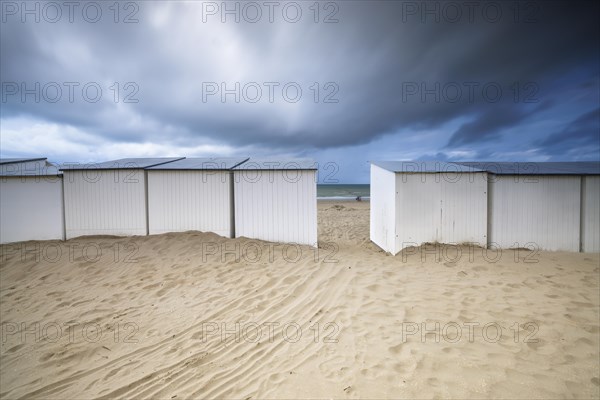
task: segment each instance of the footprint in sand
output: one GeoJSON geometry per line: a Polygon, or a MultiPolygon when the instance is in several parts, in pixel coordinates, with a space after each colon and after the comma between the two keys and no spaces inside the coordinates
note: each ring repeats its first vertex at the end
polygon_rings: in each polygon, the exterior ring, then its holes
{"type": "Polygon", "coordinates": [[[369,379],[375,379],[379,377],[380,375],[381,374],[377,371],[381,371],[381,366],[382,365],[378,364],[377,365],[367,368],[361,369],[360,372],[361,375],[369,379]]]}
{"type": "Polygon", "coordinates": [[[403,348],[404,343],[400,343],[394,346],[389,347],[388,350],[393,354],[399,354],[402,350],[402,346],[403,348]]]}
{"type": "Polygon", "coordinates": [[[339,376],[339,371],[342,371],[345,366],[345,358],[340,356],[336,356],[323,362],[319,365],[319,369],[323,374],[326,378],[331,379],[339,376]]]}
{"type": "Polygon", "coordinates": [[[20,344],[11,348],[6,351],[8,353],[12,353],[16,352],[25,346],[25,344],[20,344]]]}
{"type": "Polygon", "coordinates": [[[113,376],[117,374],[122,368],[123,367],[119,367],[114,369],[113,369],[102,379],[105,381],[109,379],[113,376]]]}
{"type": "Polygon", "coordinates": [[[55,356],[55,353],[53,352],[49,352],[51,353],[47,353],[41,356],[39,359],[40,362],[44,362],[49,360],[55,356]]]}
{"type": "Polygon", "coordinates": [[[576,306],[579,307],[586,307],[584,308],[594,307],[594,305],[590,303],[586,303],[582,302],[572,301],[571,304],[576,306]]]}

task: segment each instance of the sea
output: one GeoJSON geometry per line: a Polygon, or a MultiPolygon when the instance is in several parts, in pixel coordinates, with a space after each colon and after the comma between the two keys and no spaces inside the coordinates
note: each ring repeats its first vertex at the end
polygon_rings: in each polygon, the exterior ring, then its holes
{"type": "Polygon", "coordinates": [[[370,184],[317,184],[317,200],[355,200],[359,195],[362,200],[370,200],[370,184]]]}

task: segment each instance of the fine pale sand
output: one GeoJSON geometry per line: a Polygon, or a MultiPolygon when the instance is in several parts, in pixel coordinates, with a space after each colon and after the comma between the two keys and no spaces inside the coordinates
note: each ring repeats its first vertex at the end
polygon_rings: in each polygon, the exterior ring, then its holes
{"type": "Polygon", "coordinates": [[[432,245],[410,249],[392,258],[369,241],[369,202],[319,202],[319,251],[244,239],[231,240],[196,232],[129,238],[100,237],[2,246],[0,291],[2,328],[0,397],[5,398],[164,398],[541,398],[599,398],[599,255],[511,250],[496,253],[477,248],[432,245]]]}

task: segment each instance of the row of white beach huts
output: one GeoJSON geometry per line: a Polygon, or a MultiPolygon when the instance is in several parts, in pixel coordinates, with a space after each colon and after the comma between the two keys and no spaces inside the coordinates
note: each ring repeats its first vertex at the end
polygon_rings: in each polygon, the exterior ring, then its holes
{"type": "Polygon", "coordinates": [[[131,236],[195,230],[214,233],[226,237],[246,237],[271,241],[317,246],[316,196],[316,164],[310,160],[263,160],[243,158],[135,158],[88,164],[64,164],[60,168],[42,159],[5,159],[1,161],[0,201],[1,243],[32,240],[68,239],[81,236],[106,235],[131,236]]]}
{"type": "MultiPolygon", "coordinates": [[[[0,161],[0,243],[33,240],[68,239],[81,236],[100,235],[144,235],[195,230],[215,233],[228,238],[245,237],[277,242],[317,246],[316,163],[311,160],[263,160],[243,158],[132,158],[93,164],[66,164],[59,168],[43,158],[35,159],[5,159],[0,161]]],[[[484,247],[512,248],[519,247],[567,251],[600,252],[600,162],[527,163],[497,162],[371,162],[370,238],[377,246],[394,255],[407,247],[430,243],[474,244],[484,247]]]]}

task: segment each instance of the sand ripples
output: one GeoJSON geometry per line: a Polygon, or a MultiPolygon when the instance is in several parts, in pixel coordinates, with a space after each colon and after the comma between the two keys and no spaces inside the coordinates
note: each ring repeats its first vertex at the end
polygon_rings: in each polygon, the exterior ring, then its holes
{"type": "Polygon", "coordinates": [[[492,264],[476,253],[472,259],[448,260],[435,253],[390,257],[368,241],[368,203],[320,203],[319,250],[240,239],[230,240],[195,232],[135,238],[83,238],[55,244],[66,250],[75,243],[78,247],[58,260],[27,258],[13,248],[3,247],[0,290],[3,331],[0,396],[4,398],[284,398],[317,397],[353,398],[510,397],[553,398],[599,396],[598,367],[599,341],[598,254],[540,253],[538,263],[529,263],[511,253],[492,264]],[[91,249],[101,249],[101,257],[94,258],[91,249]]]}

